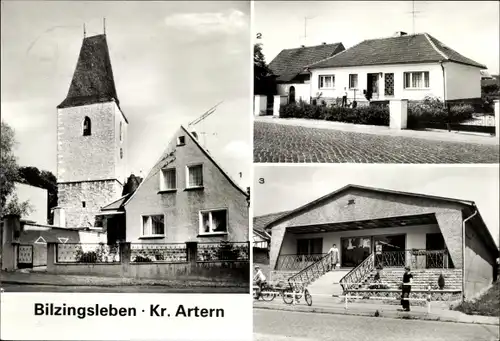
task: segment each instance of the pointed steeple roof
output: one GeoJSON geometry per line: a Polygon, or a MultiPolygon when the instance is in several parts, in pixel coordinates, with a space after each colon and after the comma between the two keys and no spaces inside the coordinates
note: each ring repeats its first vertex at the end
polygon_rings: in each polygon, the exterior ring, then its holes
{"type": "Polygon", "coordinates": [[[84,38],[75,70],[68,93],[65,99],[57,108],[62,108],[114,101],[119,105],[111,64],[108,47],[105,34],[93,36],[84,38]]]}

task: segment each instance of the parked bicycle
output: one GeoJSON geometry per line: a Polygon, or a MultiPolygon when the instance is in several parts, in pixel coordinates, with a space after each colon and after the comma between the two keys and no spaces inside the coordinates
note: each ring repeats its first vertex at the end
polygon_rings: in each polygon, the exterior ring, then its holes
{"type": "Polygon", "coordinates": [[[306,288],[302,288],[298,290],[294,290],[291,284],[287,284],[284,282],[279,282],[275,287],[266,282],[262,286],[262,291],[259,290],[259,287],[254,284],[254,299],[258,300],[260,298],[265,301],[270,301],[274,300],[277,296],[281,296],[285,304],[291,304],[295,301],[296,303],[300,303],[301,299],[304,298],[307,305],[310,306],[312,305],[312,296],[306,288]]]}

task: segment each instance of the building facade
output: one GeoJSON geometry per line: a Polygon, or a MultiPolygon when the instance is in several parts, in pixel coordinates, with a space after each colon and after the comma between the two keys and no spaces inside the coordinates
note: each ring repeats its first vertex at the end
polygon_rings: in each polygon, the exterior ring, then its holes
{"type": "Polygon", "coordinates": [[[124,210],[126,214],[126,240],[133,243],[183,243],[191,241],[200,243],[225,241],[234,242],[249,242],[248,194],[236,184],[199,143],[195,134],[181,127],[172,139],[164,153],[136,190],[124,204],[124,210]]]}
{"type": "MultiPolygon", "coordinates": [[[[359,266],[367,260],[372,262],[372,268],[381,265],[385,268],[402,268],[409,265],[413,270],[430,271],[437,269],[455,275],[458,269],[465,285],[463,289],[466,296],[470,297],[487,287],[496,279],[496,269],[497,247],[473,202],[349,185],[292,211],[267,225],[265,229],[271,234],[270,265],[271,269],[299,272],[314,263],[320,261],[334,244],[338,247],[340,255],[339,265],[347,272],[359,271],[359,266]],[[465,240],[461,235],[465,228],[465,240]]],[[[372,274],[368,271],[362,275],[367,278],[372,274]]]]}
{"type": "Polygon", "coordinates": [[[411,35],[399,31],[395,37],[366,40],[352,47],[322,61],[310,65],[306,68],[311,72],[311,96],[318,96],[327,102],[332,102],[347,95],[348,99],[359,103],[368,102],[365,94],[369,93],[371,101],[387,101],[393,99],[404,99],[416,101],[422,100],[426,97],[436,97],[444,101],[466,100],[471,101],[481,99],[481,71],[485,66],[458,53],[427,33],[411,35]]]}
{"type": "Polygon", "coordinates": [[[127,134],[128,122],[121,109],[115,87],[109,52],[105,34],[84,38],[77,64],[66,99],[57,108],[57,153],[58,209],[64,210],[65,224],[68,227],[94,226],[96,222],[95,216],[103,206],[121,197],[124,183],[127,173],[127,134]]]}

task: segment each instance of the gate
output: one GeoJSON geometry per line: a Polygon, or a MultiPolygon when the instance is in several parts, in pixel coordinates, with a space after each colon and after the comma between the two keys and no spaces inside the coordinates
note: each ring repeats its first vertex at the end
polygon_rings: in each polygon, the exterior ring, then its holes
{"type": "Polygon", "coordinates": [[[495,136],[495,114],[482,113],[484,114],[473,114],[473,117],[471,119],[458,123],[449,123],[448,131],[454,130],[458,131],[475,132],[487,133],[495,136]]]}
{"type": "Polygon", "coordinates": [[[22,269],[25,268],[32,268],[33,266],[33,245],[27,245],[19,244],[18,247],[17,258],[18,268],[22,269]]]}

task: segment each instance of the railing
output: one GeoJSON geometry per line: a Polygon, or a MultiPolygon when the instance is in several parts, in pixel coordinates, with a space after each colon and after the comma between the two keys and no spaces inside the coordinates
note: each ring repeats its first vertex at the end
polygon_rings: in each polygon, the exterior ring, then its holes
{"type": "Polygon", "coordinates": [[[393,267],[395,268],[409,266],[413,269],[445,268],[449,268],[448,255],[448,250],[436,250],[414,249],[410,250],[392,251],[383,251],[375,254],[375,265],[385,267],[393,267]]]}
{"type": "Polygon", "coordinates": [[[56,253],[56,261],[59,263],[115,263],[120,262],[120,250],[119,245],[109,245],[102,243],[66,243],[64,244],[57,244],[56,253]]]}
{"type": "Polygon", "coordinates": [[[171,263],[187,262],[187,251],[185,243],[172,243],[168,244],[160,243],[152,243],[148,244],[142,243],[131,243],[130,261],[136,263],[162,262],[171,263]]]}
{"type": "Polygon", "coordinates": [[[355,268],[348,273],[339,281],[341,285],[344,292],[348,290],[352,289],[352,287],[363,281],[375,268],[375,256],[372,252],[364,261],[355,268]]]}
{"type": "Polygon", "coordinates": [[[322,253],[320,254],[298,255],[297,254],[281,255],[278,258],[277,263],[276,270],[301,270],[317,262],[323,258],[326,254],[322,253]]]}
{"type": "Polygon", "coordinates": [[[224,261],[222,262],[233,261],[249,261],[249,242],[216,242],[198,243],[197,254],[197,262],[217,262],[224,261]]]}
{"type": "Polygon", "coordinates": [[[333,259],[331,254],[325,254],[321,259],[305,268],[298,273],[290,277],[288,281],[293,290],[297,291],[301,291],[309,284],[313,282],[320,277],[330,270],[333,265],[332,262],[333,259]]]}

